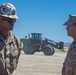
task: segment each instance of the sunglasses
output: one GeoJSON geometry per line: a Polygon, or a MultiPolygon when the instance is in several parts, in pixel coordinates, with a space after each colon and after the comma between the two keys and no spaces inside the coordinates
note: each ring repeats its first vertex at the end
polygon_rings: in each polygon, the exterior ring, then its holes
{"type": "Polygon", "coordinates": [[[8,19],[2,18],[3,22],[4,20],[7,21],[8,21],[8,23],[11,23],[9,24],[14,23],[16,22],[16,19],[10,19],[12,18],[8,19]]]}

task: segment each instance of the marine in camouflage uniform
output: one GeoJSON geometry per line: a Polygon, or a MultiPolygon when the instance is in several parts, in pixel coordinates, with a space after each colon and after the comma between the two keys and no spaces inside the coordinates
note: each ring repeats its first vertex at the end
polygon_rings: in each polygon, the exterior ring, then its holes
{"type": "Polygon", "coordinates": [[[0,75],[7,75],[8,73],[8,75],[12,74],[15,69],[16,69],[18,62],[19,57],[21,52],[21,48],[22,50],[23,45],[17,37],[11,33],[10,32],[10,36],[8,38],[7,42],[4,42],[4,38],[0,35],[0,75]]]}
{"type": "Polygon", "coordinates": [[[14,23],[17,21],[15,20],[19,18],[16,16],[16,10],[14,6],[10,3],[5,3],[1,5],[0,8],[0,75],[11,75],[17,67],[18,61],[21,51],[22,47],[23,49],[23,43],[16,37],[17,36],[13,34],[9,31],[13,30],[14,23]]]}
{"type": "Polygon", "coordinates": [[[69,15],[69,17],[68,21],[67,21],[63,24],[67,26],[66,29],[69,37],[70,35],[73,39],[74,40],[69,47],[65,60],[63,64],[62,73],[62,75],[76,75],[76,15],[69,15]]]}

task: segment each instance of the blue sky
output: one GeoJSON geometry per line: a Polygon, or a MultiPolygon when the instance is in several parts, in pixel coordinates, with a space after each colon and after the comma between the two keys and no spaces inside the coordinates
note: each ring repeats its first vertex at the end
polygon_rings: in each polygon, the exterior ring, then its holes
{"type": "Polygon", "coordinates": [[[72,38],[68,36],[67,35],[66,27],[64,26],[63,25],[64,22],[67,21],[67,20],[69,16],[69,14],[76,14],[76,0],[0,0],[0,5],[6,2],[10,2],[11,3],[16,7],[17,13],[17,14],[19,18],[15,24],[14,29],[12,32],[18,36],[20,38],[24,38],[26,34],[27,36],[29,32],[30,33],[34,32],[37,33],[41,33],[44,35],[42,36],[52,40],[59,42],[59,41],[68,42],[72,42],[72,38]]]}

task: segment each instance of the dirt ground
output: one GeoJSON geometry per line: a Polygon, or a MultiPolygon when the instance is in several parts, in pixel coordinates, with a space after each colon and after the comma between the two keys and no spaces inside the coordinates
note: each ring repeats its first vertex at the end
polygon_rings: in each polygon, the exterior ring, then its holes
{"type": "Polygon", "coordinates": [[[27,55],[22,52],[20,57],[18,66],[16,70],[13,74],[14,75],[61,75],[61,71],[63,63],[64,60],[67,52],[65,51],[66,52],[62,52],[58,50],[56,50],[54,55],[52,56],[46,56],[42,53],[44,52],[37,52],[33,55],[27,55]]]}

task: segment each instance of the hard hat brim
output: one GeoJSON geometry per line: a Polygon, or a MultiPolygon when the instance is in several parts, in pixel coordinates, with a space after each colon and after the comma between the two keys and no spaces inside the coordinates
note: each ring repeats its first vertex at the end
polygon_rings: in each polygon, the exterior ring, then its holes
{"type": "Polygon", "coordinates": [[[1,15],[1,16],[14,19],[18,19],[19,18],[15,15],[1,15]]]}

